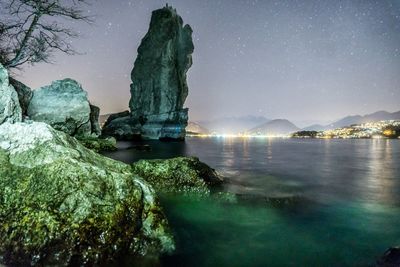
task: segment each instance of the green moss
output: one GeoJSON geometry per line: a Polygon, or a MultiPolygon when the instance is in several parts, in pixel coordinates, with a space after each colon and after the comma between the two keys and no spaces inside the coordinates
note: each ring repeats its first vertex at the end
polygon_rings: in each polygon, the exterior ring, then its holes
{"type": "MultiPolygon", "coordinates": [[[[12,134],[6,138],[12,143],[18,139],[18,145],[11,145],[9,152],[0,148],[0,212],[0,264],[16,266],[45,265],[101,265],[126,256],[141,256],[173,251],[174,245],[168,224],[151,187],[139,177],[132,174],[131,166],[104,157],[83,147],[77,140],[62,133],[49,128],[43,128],[40,132],[49,130],[53,138],[44,142],[43,136],[37,142],[33,139],[25,142],[18,138],[12,139],[12,134]]],[[[24,132],[32,127],[23,125],[19,130],[24,132]]],[[[0,131],[0,144],[3,137],[0,131]]]]}
{"type": "Polygon", "coordinates": [[[78,139],[82,145],[96,152],[105,151],[113,151],[117,150],[116,141],[114,137],[102,138],[80,137],[78,139]]]}
{"type": "Polygon", "coordinates": [[[203,195],[210,195],[212,188],[222,183],[222,180],[214,170],[194,157],[179,157],[177,158],[162,160],[142,160],[136,163],[132,164],[132,168],[133,172],[144,179],[154,187],[158,192],[169,193],[193,193],[203,195]]]}

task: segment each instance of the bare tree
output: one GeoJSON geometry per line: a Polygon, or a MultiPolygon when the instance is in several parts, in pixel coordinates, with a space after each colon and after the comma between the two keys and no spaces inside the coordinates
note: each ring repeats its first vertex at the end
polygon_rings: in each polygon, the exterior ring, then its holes
{"type": "Polygon", "coordinates": [[[83,21],[88,23],[92,22],[92,18],[88,16],[83,7],[87,5],[89,0],[1,0],[0,7],[0,62],[7,68],[16,68],[26,63],[49,62],[52,54],[57,51],[69,54],[75,54],[76,52],[71,45],[70,39],[79,36],[76,32],[62,25],[62,21],[66,19],[73,21],[83,21]]]}

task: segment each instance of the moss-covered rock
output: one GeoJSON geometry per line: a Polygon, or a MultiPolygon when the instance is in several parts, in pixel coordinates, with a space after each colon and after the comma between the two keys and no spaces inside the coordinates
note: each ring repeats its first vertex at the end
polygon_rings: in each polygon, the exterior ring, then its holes
{"type": "Polygon", "coordinates": [[[132,164],[133,172],[144,179],[154,187],[157,192],[172,193],[192,193],[204,195],[210,195],[212,188],[222,183],[222,178],[217,174],[215,170],[211,168],[197,158],[193,157],[179,157],[177,158],[162,160],[142,160],[132,164]]]}
{"type": "Polygon", "coordinates": [[[115,138],[111,137],[104,138],[88,137],[83,137],[85,138],[80,138],[78,139],[82,145],[96,152],[105,151],[113,151],[117,150],[117,143],[115,138]]]}
{"type": "Polygon", "coordinates": [[[156,254],[173,251],[174,244],[167,222],[155,196],[153,189],[144,180],[132,174],[131,166],[104,157],[83,147],[77,140],[42,123],[3,123],[0,128],[0,264],[16,266],[25,265],[82,265],[105,264],[122,256],[156,254]]]}

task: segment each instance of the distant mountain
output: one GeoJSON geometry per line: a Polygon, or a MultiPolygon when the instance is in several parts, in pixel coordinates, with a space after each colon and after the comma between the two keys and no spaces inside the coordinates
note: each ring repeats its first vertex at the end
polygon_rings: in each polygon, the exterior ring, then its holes
{"type": "Polygon", "coordinates": [[[400,111],[391,113],[386,111],[377,111],[377,112],[369,114],[363,116],[359,115],[348,116],[343,118],[328,125],[322,126],[324,125],[312,125],[302,129],[305,130],[312,130],[321,131],[330,129],[334,129],[349,126],[355,124],[360,124],[370,122],[374,122],[384,120],[400,120],[400,111]]]}
{"type": "Polygon", "coordinates": [[[271,120],[264,117],[258,116],[245,116],[243,117],[226,117],[208,121],[201,121],[195,122],[206,128],[212,133],[229,134],[235,134],[242,133],[252,128],[267,122],[271,120]]]}
{"type": "Polygon", "coordinates": [[[349,126],[353,124],[359,124],[369,122],[374,122],[384,120],[395,120],[400,119],[400,111],[392,113],[390,113],[386,111],[379,111],[374,113],[365,115],[363,116],[357,115],[353,116],[349,116],[339,120],[329,125],[328,124],[329,128],[338,128],[346,126],[349,126]]]}
{"type": "Polygon", "coordinates": [[[187,126],[186,128],[186,132],[189,134],[209,134],[210,132],[209,130],[197,123],[189,121],[187,126]]]}
{"type": "Polygon", "coordinates": [[[300,128],[299,128],[291,122],[287,120],[283,119],[276,119],[263,124],[253,128],[248,131],[247,133],[253,135],[286,135],[300,130],[300,128]]]}
{"type": "Polygon", "coordinates": [[[309,126],[302,129],[304,131],[323,131],[328,129],[328,126],[326,126],[318,124],[314,124],[314,125],[309,126]]]}

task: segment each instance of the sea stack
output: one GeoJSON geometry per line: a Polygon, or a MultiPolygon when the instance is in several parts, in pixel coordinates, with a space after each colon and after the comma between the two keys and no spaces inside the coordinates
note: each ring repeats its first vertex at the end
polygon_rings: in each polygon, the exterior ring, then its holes
{"type": "Polygon", "coordinates": [[[188,87],[186,79],[186,74],[192,63],[192,54],[194,50],[194,46],[192,40],[192,28],[188,25],[184,25],[182,19],[173,8],[167,5],[166,7],[153,11],[149,29],[142,41],[138,49],[138,55],[133,68],[131,75],[132,82],[131,87],[131,97],[129,105],[131,112],[131,117],[135,120],[139,121],[141,125],[141,136],[145,139],[162,139],[183,140],[185,137],[185,127],[187,126],[188,114],[188,109],[183,107],[188,94],[188,87]]]}

